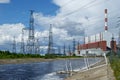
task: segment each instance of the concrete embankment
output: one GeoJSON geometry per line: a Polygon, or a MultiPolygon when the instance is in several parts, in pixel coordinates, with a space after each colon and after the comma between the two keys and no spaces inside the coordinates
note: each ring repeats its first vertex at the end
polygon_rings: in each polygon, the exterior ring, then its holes
{"type": "MultiPolygon", "coordinates": [[[[75,73],[73,71],[73,75],[65,79],[66,80],[115,80],[112,69],[111,68],[109,64],[108,65],[104,64],[100,65],[96,64],[98,65],[92,66],[93,67],[88,70],[80,71],[79,71],[75,73]]],[[[100,64],[103,63],[105,62],[100,62],[100,64]]]]}

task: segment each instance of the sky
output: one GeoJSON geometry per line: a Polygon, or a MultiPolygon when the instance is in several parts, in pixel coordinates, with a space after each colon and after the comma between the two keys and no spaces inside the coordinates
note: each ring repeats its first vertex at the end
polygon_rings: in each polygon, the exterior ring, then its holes
{"type": "MultiPolygon", "coordinates": [[[[47,45],[48,35],[48,31],[51,23],[53,27],[53,29],[52,27],[54,41],[54,45],[59,46],[63,46],[64,43],[66,43],[66,45],[72,45],[72,42],[73,38],[74,38],[82,44],[84,35],[85,36],[89,36],[102,32],[104,32],[104,9],[108,9],[108,31],[114,34],[116,41],[118,37],[120,18],[120,10],[119,12],[120,4],[119,6],[120,2],[119,0],[73,0],[0,0],[0,37],[1,35],[0,44],[0,49],[5,50],[11,50],[11,47],[9,46],[12,46],[13,38],[15,35],[18,48],[20,47],[21,38],[21,34],[22,28],[26,28],[29,27],[30,10],[34,10],[34,17],[35,23],[34,21],[35,31],[35,37],[40,39],[41,43],[41,46],[45,46],[47,45]]],[[[27,39],[28,31],[25,31],[25,35],[24,37],[26,41],[27,39]]]]}

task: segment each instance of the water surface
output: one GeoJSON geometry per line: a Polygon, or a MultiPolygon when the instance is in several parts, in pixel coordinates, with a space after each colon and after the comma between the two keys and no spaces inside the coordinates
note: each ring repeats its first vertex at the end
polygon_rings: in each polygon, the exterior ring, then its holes
{"type": "MultiPolygon", "coordinates": [[[[71,60],[60,60],[45,62],[34,63],[24,64],[14,64],[0,65],[0,80],[64,80],[64,78],[68,75],[64,75],[56,74],[57,71],[61,71],[66,70],[66,62],[67,64],[69,69],[71,69],[69,65],[69,62],[71,62],[71,65],[73,70],[80,69],[84,68],[85,66],[84,59],[73,59],[71,60]]],[[[93,58],[89,58],[89,63],[92,64],[99,60],[101,59],[99,58],[95,59],[93,58]]]]}

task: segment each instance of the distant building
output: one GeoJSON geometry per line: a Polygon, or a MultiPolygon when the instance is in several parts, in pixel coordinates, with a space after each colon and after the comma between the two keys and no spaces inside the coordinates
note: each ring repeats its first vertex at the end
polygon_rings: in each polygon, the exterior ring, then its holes
{"type": "Polygon", "coordinates": [[[84,44],[78,45],[76,48],[76,53],[74,53],[78,56],[85,55],[83,54],[94,55],[92,54],[98,55],[102,55],[101,52],[102,54],[104,50],[105,53],[111,50],[115,52],[116,52],[116,41],[115,41],[113,36],[112,33],[111,34],[108,30],[108,11],[106,8],[104,11],[105,16],[104,19],[105,17],[104,21],[105,25],[104,23],[104,29],[105,31],[94,35],[90,36],[84,38],[84,44]]]}
{"type": "Polygon", "coordinates": [[[112,40],[112,33],[108,32],[103,32],[101,33],[87,37],[85,37],[84,42],[84,44],[78,45],[76,48],[76,53],[75,53],[78,57],[78,55],[81,56],[84,54],[89,53],[87,54],[92,54],[101,55],[101,51],[102,53],[104,50],[105,53],[111,50],[114,50],[112,51],[116,52],[116,40],[115,42],[113,38],[112,40]]]}

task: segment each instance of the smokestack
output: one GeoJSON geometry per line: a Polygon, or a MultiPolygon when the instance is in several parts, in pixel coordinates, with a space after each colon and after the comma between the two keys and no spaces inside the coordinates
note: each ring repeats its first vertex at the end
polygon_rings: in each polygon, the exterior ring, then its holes
{"type": "Polygon", "coordinates": [[[86,40],[85,42],[86,37],[84,35],[84,44],[86,44],[86,40]]]}
{"type": "Polygon", "coordinates": [[[105,9],[105,32],[109,31],[108,30],[108,18],[107,9],[105,9]]]}
{"type": "Polygon", "coordinates": [[[101,40],[103,41],[104,40],[103,37],[103,33],[101,31],[101,40]]]}
{"type": "Polygon", "coordinates": [[[91,37],[89,35],[88,37],[88,41],[90,44],[91,41],[91,37]]]}
{"type": "Polygon", "coordinates": [[[95,43],[97,41],[96,38],[96,33],[95,36],[95,43]]]}
{"type": "Polygon", "coordinates": [[[101,42],[102,40],[103,42],[103,33],[101,31],[99,37],[101,42]]]}
{"type": "Polygon", "coordinates": [[[101,32],[99,36],[100,41],[102,41],[102,37],[101,32]]]}

